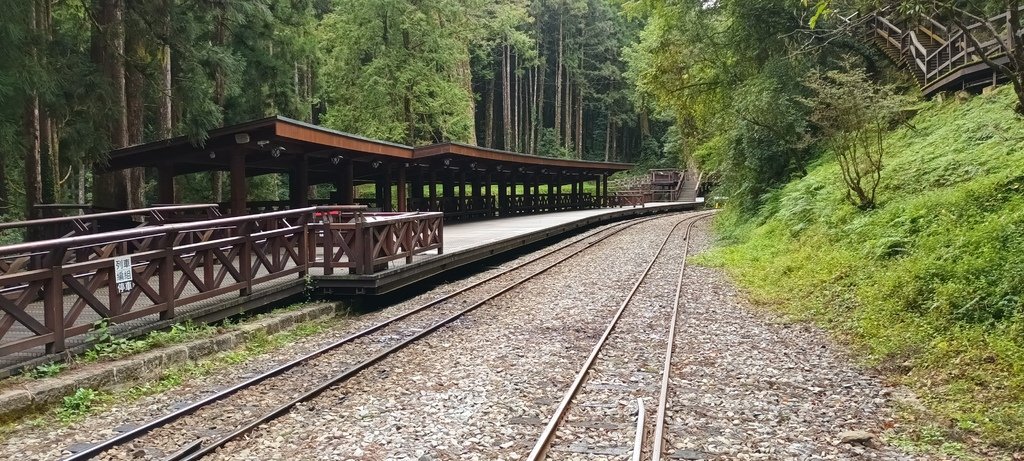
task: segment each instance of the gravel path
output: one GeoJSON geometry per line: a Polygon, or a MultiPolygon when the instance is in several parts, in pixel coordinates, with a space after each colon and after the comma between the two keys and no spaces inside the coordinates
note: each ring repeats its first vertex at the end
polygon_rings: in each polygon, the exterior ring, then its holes
{"type": "MultiPolygon", "coordinates": [[[[67,426],[59,425],[42,426],[28,422],[21,423],[0,442],[0,459],[54,459],[69,454],[64,448],[110,438],[117,434],[118,429],[133,426],[156,418],[186,404],[299,357],[357,331],[461,288],[535,256],[528,254],[502,265],[460,281],[439,286],[428,292],[388,308],[355,318],[347,319],[338,326],[320,334],[299,340],[285,347],[209,376],[190,381],[170,391],[131,402],[112,405],[108,410],[67,426]]],[[[156,459],[199,436],[216,435],[218,429],[259,414],[264,409],[282,399],[265,392],[242,391],[233,407],[236,411],[202,410],[196,417],[184,419],[170,427],[154,431],[156,442],[134,444],[104,456],[104,459],[156,459]]],[[[270,389],[289,389],[289,383],[309,382],[337,371],[356,361],[354,355],[332,354],[334,359],[310,373],[293,373],[267,381],[270,389]]],[[[363,353],[369,350],[380,350],[379,342],[363,341],[353,345],[363,353]]],[[[403,327],[384,334],[403,335],[403,327]]],[[[512,275],[499,278],[496,283],[511,280],[512,275]]],[[[599,228],[582,235],[593,235],[605,228],[599,228]]],[[[429,320],[419,319],[419,325],[429,320]]]]}
{"type": "MultiPolygon", "coordinates": [[[[213,455],[210,459],[524,460],[572,379],[615,311],[679,216],[659,218],[623,232],[419,342],[213,455]]],[[[675,355],[667,434],[668,452],[680,459],[914,459],[880,443],[874,447],[838,443],[839,432],[859,428],[878,434],[888,421],[889,389],[859,369],[819,330],[802,325],[784,324],[747,306],[724,276],[717,271],[692,266],[687,273],[675,355]]],[[[436,289],[395,306],[356,319],[341,326],[207,378],[197,379],[170,392],[119,405],[65,428],[21,428],[0,445],[0,459],[55,459],[68,444],[111,437],[119,425],[152,419],[171,408],[303,354],[322,345],[494,273],[496,269],[436,289]]],[[[603,392],[593,401],[614,407],[592,407],[588,416],[571,419],[569,427],[583,434],[612,434],[631,446],[636,396],[644,397],[650,415],[656,402],[666,323],[660,314],[670,309],[676,271],[642,300],[646,310],[635,312],[604,368],[592,376],[603,392]],[[648,347],[640,344],[657,344],[658,355],[648,363],[638,360],[648,347]],[[619,371],[634,370],[629,379],[619,371]]],[[[693,251],[707,245],[707,226],[698,226],[693,251]]],[[[576,459],[577,452],[553,452],[550,459],[576,459]]],[[[585,459],[628,459],[628,454],[609,454],[585,459]]],[[[144,446],[126,455],[147,457],[144,446]]]]}
{"type": "MultiPolygon", "coordinates": [[[[890,421],[888,397],[892,391],[884,386],[880,379],[861,370],[819,329],[801,324],[782,323],[773,316],[758,312],[747,305],[724,275],[716,270],[690,265],[684,275],[680,319],[673,366],[666,432],[666,452],[678,459],[822,460],[837,459],[876,459],[885,460],[926,459],[922,456],[911,457],[874,440],[875,447],[840,442],[840,434],[847,431],[865,431],[879,435],[890,421]]],[[[706,222],[691,244],[697,252],[708,246],[706,222]]]]}
{"type": "Polygon", "coordinates": [[[606,322],[656,251],[657,245],[639,245],[629,257],[623,258],[621,249],[631,243],[646,242],[651,235],[664,236],[680,217],[661,218],[627,230],[587,252],[466,317],[457,327],[444,329],[357,378],[254,433],[251,439],[230,444],[213,459],[382,459],[460,459],[503,460],[524,458],[590,349],[603,332],[606,322]]]}
{"type": "MultiPolygon", "coordinates": [[[[639,285],[633,299],[629,301],[586,377],[579,392],[572,400],[563,421],[557,428],[546,457],[551,460],[626,459],[634,452],[638,411],[640,407],[636,400],[643,399],[646,417],[650,421],[658,401],[664,354],[680,262],[684,256],[686,224],[682,224],[670,235],[666,246],[652,266],[650,272],[639,285]]],[[[665,236],[650,234],[652,245],[659,245],[665,236]]],[[[605,318],[604,325],[613,319],[605,318]]],[[[623,302],[627,293],[622,293],[623,302]]]]}

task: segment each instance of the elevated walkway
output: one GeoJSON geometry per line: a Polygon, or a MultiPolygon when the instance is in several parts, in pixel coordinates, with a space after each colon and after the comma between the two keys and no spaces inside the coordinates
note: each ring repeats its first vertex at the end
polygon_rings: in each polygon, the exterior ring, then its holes
{"type": "Polygon", "coordinates": [[[921,87],[923,94],[928,97],[944,91],[965,91],[979,92],[984,88],[1004,81],[1003,77],[981,59],[985,55],[999,65],[1006,65],[1009,61],[998,37],[989,32],[993,29],[1006,38],[1007,13],[987,19],[988,25],[978,22],[966,26],[966,31],[928,15],[907,18],[895,16],[885,11],[868,16],[866,24],[869,37],[889,58],[912,73],[921,87]]]}

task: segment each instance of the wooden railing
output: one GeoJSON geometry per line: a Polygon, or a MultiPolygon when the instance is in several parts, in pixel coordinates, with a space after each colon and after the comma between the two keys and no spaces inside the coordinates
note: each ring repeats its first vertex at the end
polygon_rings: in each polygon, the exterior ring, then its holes
{"type": "MultiPolygon", "coordinates": [[[[874,38],[897,53],[914,72],[926,95],[939,91],[946,85],[957,83],[946,81],[951,76],[972,66],[978,66],[974,72],[963,72],[967,74],[981,72],[985,78],[974,75],[956,75],[955,78],[963,79],[963,85],[982,80],[991,81],[994,71],[983,65],[982,56],[998,60],[1006,59],[997,37],[989,33],[986,23],[978,22],[966,26],[966,30],[955,26],[946,25],[925,14],[911,21],[895,21],[885,16],[885,11],[868,18],[867,24],[874,38]],[[967,34],[976,38],[981,47],[975,47],[967,34]],[[930,48],[923,44],[922,39],[935,44],[930,48]]],[[[989,24],[995,25],[994,29],[1005,35],[1008,12],[988,19],[989,24]]]]}
{"type": "Polygon", "coordinates": [[[346,268],[357,274],[370,274],[387,262],[405,258],[407,263],[412,263],[414,255],[433,250],[443,254],[443,214],[415,212],[409,213],[376,213],[368,214],[331,211],[319,211],[315,247],[311,247],[311,254],[315,254],[316,248],[322,248],[322,257],[316,260],[315,264],[323,268],[325,275],[332,275],[335,268],[346,268]]]}
{"type": "MultiPolygon", "coordinates": [[[[0,223],[0,232],[23,232],[26,240],[40,240],[71,237],[123,229],[213,219],[221,216],[217,206],[212,204],[198,204],[194,205],[171,205],[129,210],[94,213],[62,217],[54,217],[5,223],[0,223]]],[[[63,209],[68,205],[57,205],[63,209]]]]}
{"type": "Polygon", "coordinates": [[[348,268],[358,274],[370,274],[388,262],[433,250],[443,251],[443,221],[441,213],[382,214],[364,213],[359,206],[309,208],[189,223],[163,225],[0,247],[0,357],[43,345],[49,353],[64,351],[67,338],[88,333],[97,319],[108,319],[114,324],[155,315],[162,319],[174,318],[176,308],[222,297],[248,296],[259,284],[305,277],[312,268],[322,268],[327,275],[337,268],[348,268]]]}

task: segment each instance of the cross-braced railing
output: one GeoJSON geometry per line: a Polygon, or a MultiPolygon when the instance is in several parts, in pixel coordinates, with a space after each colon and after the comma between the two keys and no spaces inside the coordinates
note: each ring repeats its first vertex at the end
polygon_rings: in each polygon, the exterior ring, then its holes
{"type": "Polygon", "coordinates": [[[336,268],[348,268],[356,274],[371,274],[390,261],[404,258],[410,263],[414,255],[443,248],[443,222],[442,213],[364,213],[361,207],[314,207],[309,208],[188,223],[148,227],[0,247],[0,357],[44,345],[49,353],[64,351],[67,338],[87,334],[96,320],[105,319],[117,324],[149,316],[172,319],[177,308],[253,294],[255,287],[307,276],[311,268],[322,268],[325,275],[331,275],[336,268]],[[123,265],[120,275],[116,266],[123,265]]]}
{"type": "MultiPolygon", "coordinates": [[[[983,55],[998,63],[1005,63],[1005,51],[999,40],[1008,38],[1010,28],[1005,25],[1010,14],[1006,13],[990,18],[985,22],[978,22],[966,25],[962,28],[954,25],[946,25],[928,15],[922,15],[911,20],[896,20],[886,15],[884,11],[867,18],[867,24],[872,35],[896,61],[902,60],[913,72],[927,95],[952,86],[967,87],[978,81],[992,82],[994,73],[982,59],[983,55]]],[[[1023,31],[1017,31],[1019,37],[1023,31]]]]}

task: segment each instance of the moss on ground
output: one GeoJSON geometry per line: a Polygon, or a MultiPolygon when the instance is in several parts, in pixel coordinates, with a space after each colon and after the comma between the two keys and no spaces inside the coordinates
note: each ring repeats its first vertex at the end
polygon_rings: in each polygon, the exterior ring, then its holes
{"type": "Polygon", "coordinates": [[[898,128],[887,137],[888,156],[877,210],[862,212],[844,202],[844,192],[837,163],[826,155],[805,177],[794,181],[772,195],[758,215],[751,217],[729,210],[717,221],[722,245],[700,259],[703,263],[722,266],[759,301],[800,319],[813,320],[839,334],[864,351],[869,363],[916,391],[924,405],[945,432],[945,438],[935,438],[932,429],[918,430],[915,442],[933,445],[972,440],[1016,450],[1024,449],[1024,263],[1024,121],[1013,114],[1013,92],[1006,88],[965,101],[926,102],[909,126],[898,128]]]}

